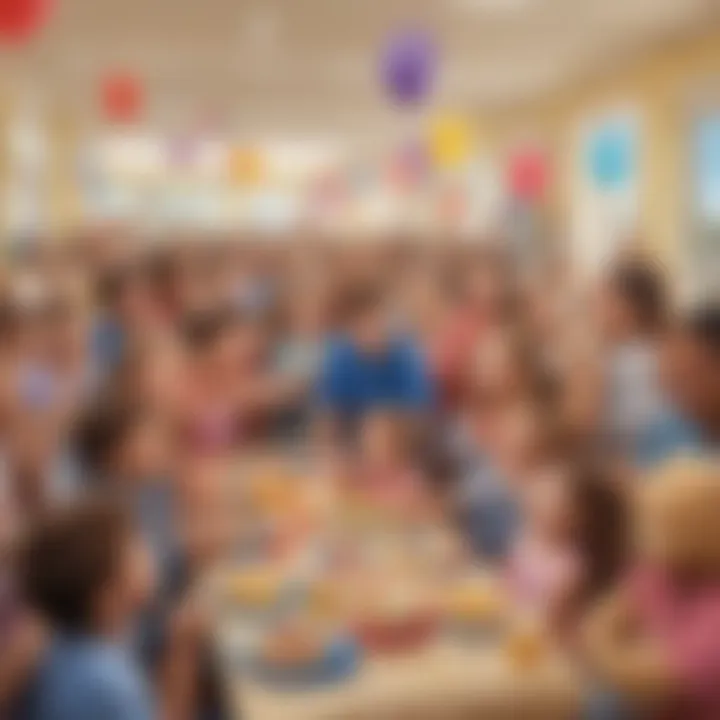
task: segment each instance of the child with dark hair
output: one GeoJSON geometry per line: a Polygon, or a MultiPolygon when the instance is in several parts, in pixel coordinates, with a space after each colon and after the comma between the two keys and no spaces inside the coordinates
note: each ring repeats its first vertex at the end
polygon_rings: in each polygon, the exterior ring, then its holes
{"type": "Polygon", "coordinates": [[[140,532],[151,552],[157,575],[156,588],[134,626],[134,646],[143,664],[160,685],[162,702],[172,717],[191,717],[195,707],[215,708],[221,704],[212,669],[205,674],[207,641],[202,614],[188,596],[194,568],[189,557],[192,551],[182,520],[183,515],[174,464],[171,459],[168,426],[162,415],[143,405],[116,400],[93,408],[78,426],[76,436],[78,454],[88,474],[127,502],[133,513],[140,532]]]}
{"type": "Polygon", "coordinates": [[[148,591],[148,579],[146,559],[127,515],[115,505],[87,502],[68,509],[53,512],[33,526],[19,553],[18,566],[19,583],[24,600],[46,623],[51,633],[50,645],[36,672],[19,716],[28,720],[111,720],[150,720],[156,716],[153,697],[134,658],[126,649],[124,640],[148,591]]]}
{"type": "Polygon", "coordinates": [[[183,420],[183,429],[188,440],[190,452],[215,455],[224,453],[231,449],[237,438],[239,429],[240,394],[239,377],[241,370],[239,364],[243,350],[238,339],[238,324],[243,321],[232,310],[222,309],[193,314],[184,322],[183,335],[187,357],[188,381],[184,390],[186,399],[183,420]]]}
{"type": "Polygon", "coordinates": [[[632,460],[635,455],[638,439],[651,423],[663,410],[665,400],[660,386],[658,345],[666,326],[668,301],[663,277],[656,266],[641,259],[627,259],[612,267],[605,278],[601,291],[600,328],[609,351],[604,371],[604,395],[601,400],[603,433],[611,449],[632,460]]]}
{"type": "Polygon", "coordinates": [[[717,454],[720,441],[720,346],[720,304],[710,302],[691,311],[682,318],[669,334],[663,347],[661,367],[663,383],[668,399],[668,405],[646,430],[638,442],[637,459],[645,467],[656,465],[679,453],[689,451],[711,455],[717,454]]]}
{"type": "Polygon", "coordinates": [[[522,493],[521,528],[510,557],[508,578],[516,600],[520,605],[539,614],[560,637],[572,642],[576,639],[578,624],[591,604],[612,587],[624,569],[628,541],[627,522],[624,499],[618,486],[597,468],[569,465],[535,478],[522,493]]]}
{"type": "Polygon", "coordinates": [[[147,334],[156,327],[160,318],[144,267],[134,264],[122,264],[105,271],[98,280],[97,295],[100,314],[96,319],[92,335],[93,353],[98,372],[102,374],[115,368],[134,338],[147,334]]]}

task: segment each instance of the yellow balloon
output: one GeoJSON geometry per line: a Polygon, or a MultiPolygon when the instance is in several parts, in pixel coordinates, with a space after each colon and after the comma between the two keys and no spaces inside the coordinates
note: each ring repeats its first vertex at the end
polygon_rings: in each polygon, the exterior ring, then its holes
{"type": "Polygon", "coordinates": [[[451,115],[445,115],[436,119],[431,125],[429,141],[431,154],[436,164],[442,168],[452,168],[464,164],[470,157],[473,150],[473,135],[471,126],[463,117],[451,115]]]}
{"type": "Polygon", "coordinates": [[[262,156],[259,151],[249,148],[237,148],[230,152],[228,160],[228,172],[231,182],[236,185],[243,186],[255,186],[261,184],[264,174],[264,165],[262,156]]]}

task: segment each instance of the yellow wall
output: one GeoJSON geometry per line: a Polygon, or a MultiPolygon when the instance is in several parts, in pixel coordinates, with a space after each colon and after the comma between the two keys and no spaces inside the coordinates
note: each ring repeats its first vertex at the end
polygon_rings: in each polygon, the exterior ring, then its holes
{"type": "Polygon", "coordinates": [[[642,239],[674,266],[680,256],[686,200],[685,168],[686,144],[689,136],[685,125],[695,99],[720,86],[720,30],[700,36],[666,43],[659,48],[633,61],[617,61],[616,69],[567,89],[544,101],[500,113],[486,119],[483,124],[487,143],[499,152],[516,138],[530,132],[540,136],[547,144],[553,164],[554,180],[550,198],[550,211],[560,232],[568,230],[573,162],[573,141],[583,119],[621,105],[631,105],[637,109],[641,117],[640,220],[639,231],[642,239]]]}

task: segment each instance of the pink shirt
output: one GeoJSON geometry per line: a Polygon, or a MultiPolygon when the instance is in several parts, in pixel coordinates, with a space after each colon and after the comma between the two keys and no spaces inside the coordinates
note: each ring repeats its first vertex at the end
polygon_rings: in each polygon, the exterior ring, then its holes
{"type": "Polygon", "coordinates": [[[455,408],[461,400],[476,344],[486,325],[468,311],[462,310],[449,320],[430,348],[430,364],[435,378],[440,388],[441,402],[450,408],[455,408]]]}
{"type": "Polygon", "coordinates": [[[556,602],[572,589],[580,574],[580,561],[571,549],[547,545],[529,536],[525,536],[518,539],[509,559],[508,576],[510,591],[516,601],[521,607],[544,614],[553,609],[556,602]]]}
{"type": "Polygon", "coordinates": [[[391,506],[401,507],[418,500],[424,496],[423,485],[420,475],[410,468],[399,468],[395,469],[366,467],[362,475],[362,484],[363,490],[376,500],[391,506]]]}
{"type": "Polygon", "coordinates": [[[642,567],[635,572],[631,580],[631,591],[648,631],[666,646],[668,656],[680,681],[683,695],[676,706],[668,709],[667,719],[672,720],[717,720],[720,716],[720,581],[685,588],[660,569],[642,567]]]}

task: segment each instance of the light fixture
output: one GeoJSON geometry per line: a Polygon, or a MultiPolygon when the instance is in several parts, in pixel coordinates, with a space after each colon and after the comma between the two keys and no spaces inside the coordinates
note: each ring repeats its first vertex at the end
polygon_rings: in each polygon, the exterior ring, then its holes
{"type": "Polygon", "coordinates": [[[539,0],[455,0],[457,6],[463,10],[494,15],[506,15],[515,14],[521,12],[537,5],[539,0]]]}

